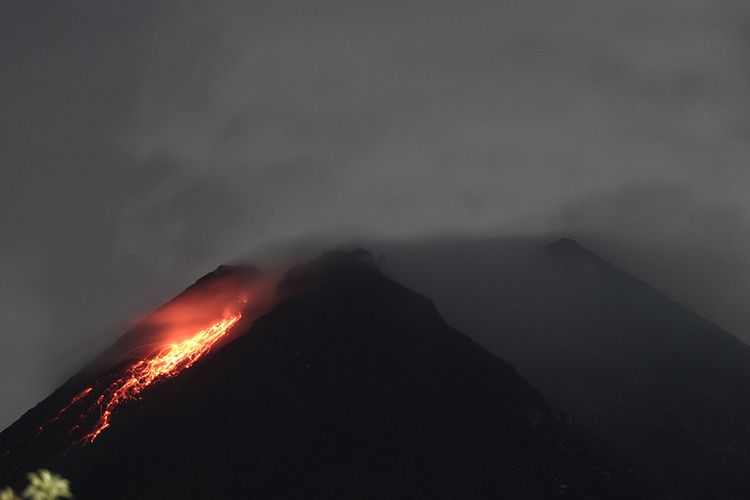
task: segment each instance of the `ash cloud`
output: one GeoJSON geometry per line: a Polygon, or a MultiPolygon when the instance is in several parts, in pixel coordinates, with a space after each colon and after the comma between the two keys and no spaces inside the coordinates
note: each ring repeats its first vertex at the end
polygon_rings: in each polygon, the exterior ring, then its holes
{"type": "MultiPolygon", "coordinates": [[[[151,68],[145,77],[132,123],[123,137],[124,145],[144,167],[158,160],[174,164],[170,185],[188,191],[210,182],[220,204],[202,204],[204,214],[186,221],[179,203],[171,228],[186,238],[216,241],[208,255],[226,248],[250,248],[270,240],[318,233],[351,236],[361,232],[390,237],[452,232],[475,234],[559,230],[563,208],[595,193],[614,192],[624,187],[675,182],[689,184],[710,200],[741,202],[746,182],[740,168],[749,155],[743,132],[748,113],[745,35],[739,19],[747,18],[747,8],[736,2],[537,2],[471,3],[397,2],[354,8],[346,3],[262,5],[231,1],[209,6],[188,2],[167,4],[151,68]],[[221,220],[228,215],[232,221],[205,231],[201,220],[221,220]]],[[[158,241],[165,225],[152,223],[150,213],[127,218],[126,225],[144,228],[149,241],[158,241]]]]}

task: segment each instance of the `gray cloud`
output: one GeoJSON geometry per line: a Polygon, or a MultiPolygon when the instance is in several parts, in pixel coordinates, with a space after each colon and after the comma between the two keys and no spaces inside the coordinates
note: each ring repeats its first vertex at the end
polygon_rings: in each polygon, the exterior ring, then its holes
{"type": "Polygon", "coordinates": [[[743,196],[745,180],[737,165],[749,154],[740,130],[747,116],[747,74],[739,4],[699,2],[607,2],[521,2],[452,4],[414,1],[364,8],[342,4],[257,7],[241,1],[207,7],[196,4],[176,17],[169,8],[170,25],[158,37],[160,44],[142,90],[137,115],[125,142],[142,164],[165,159],[178,165],[174,178],[188,186],[210,180],[232,197],[244,197],[231,229],[238,244],[251,246],[268,239],[312,232],[355,232],[360,228],[390,236],[441,231],[491,232],[512,226],[539,229],[553,228],[558,207],[588,193],[612,190],[624,184],[655,182],[673,179],[699,184],[712,194],[743,196]],[[717,179],[716,167],[729,176],[717,179]]]}
{"type": "MultiPolygon", "coordinates": [[[[361,5],[350,2],[134,1],[97,2],[74,0],[47,5],[12,0],[0,18],[0,57],[4,70],[0,124],[0,213],[3,235],[0,259],[12,263],[28,253],[34,273],[14,275],[0,305],[8,333],[27,327],[17,312],[38,305],[46,319],[27,331],[32,345],[6,334],[3,352],[25,352],[37,344],[58,373],[67,371],[111,339],[122,325],[219,263],[278,241],[318,234],[331,242],[361,235],[398,238],[443,233],[470,234],[577,232],[726,326],[743,333],[750,323],[739,311],[747,280],[747,203],[750,117],[747,29],[750,6],[735,0],[600,0],[484,2],[388,1],[361,5]]],[[[45,376],[11,369],[6,384],[40,397],[45,376]]]]}

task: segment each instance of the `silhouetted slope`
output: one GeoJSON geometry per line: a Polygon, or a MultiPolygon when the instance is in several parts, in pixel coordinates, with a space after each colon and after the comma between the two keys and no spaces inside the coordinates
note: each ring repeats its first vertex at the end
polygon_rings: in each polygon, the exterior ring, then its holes
{"type": "Polygon", "coordinates": [[[611,446],[647,470],[679,499],[750,499],[750,349],[744,343],[635,278],[600,259],[569,239],[548,246],[537,240],[496,240],[479,242],[431,242],[381,247],[389,273],[413,288],[431,296],[447,319],[493,352],[508,360],[553,402],[611,446]]]}
{"type": "MultiPolygon", "coordinates": [[[[635,478],[622,463],[579,432],[508,366],[444,323],[429,300],[384,277],[360,251],[349,254],[331,254],[291,271],[280,285],[278,306],[254,323],[248,332],[178,377],[156,386],[114,417],[112,427],[90,446],[79,448],[45,447],[23,457],[21,470],[46,465],[70,477],[78,498],[327,498],[446,498],[615,499],[662,498],[635,478]]],[[[0,437],[0,446],[12,447],[15,436],[35,426],[40,412],[28,414],[0,437]]],[[[0,460],[0,471],[8,471],[9,462],[0,460]]]]}

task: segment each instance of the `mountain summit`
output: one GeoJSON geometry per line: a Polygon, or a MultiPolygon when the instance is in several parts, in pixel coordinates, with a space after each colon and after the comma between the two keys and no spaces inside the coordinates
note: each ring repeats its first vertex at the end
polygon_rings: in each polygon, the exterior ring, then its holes
{"type": "MultiPolygon", "coordinates": [[[[80,374],[0,435],[0,480],[18,481],[23,472],[45,466],[70,478],[78,499],[290,498],[607,499],[664,498],[635,475],[626,464],[575,426],[506,364],[445,323],[431,302],[381,274],[364,251],[329,253],[308,264],[291,269],[278,286],[274,307],[250,323],[237,323],[231,339],[182,369],[178,375],[158,378],[112,411],[108,427],[93,440],[75,443],[69,439],[83,420],[77,414],[92,407],[69,398],[91,386],[109,399],[113,391],[109,380],[132,368],[133,360],[101,372],[80,374]],[[73,406],[58,416],[67,403],[73,406]]],[[[221,277],[236,276],[225,269],[221,277]]]]}

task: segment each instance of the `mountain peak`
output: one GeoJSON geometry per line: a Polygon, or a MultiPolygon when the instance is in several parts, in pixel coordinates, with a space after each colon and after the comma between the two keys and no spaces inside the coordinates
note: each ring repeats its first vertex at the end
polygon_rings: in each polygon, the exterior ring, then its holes
{"type": "Polygon", "coordinates": [[[626,273],[616,267],[609,262],[589,250],[573,239],[567,238],[563,238],[546,246],[552,262],[556,262],[561,267],[557,271],[580,273],[591,278],[607,276],[609,277],[616,276],[620,278],[624,277],[626,273]]]}
{"type": "Polygon", "coordinates": [[[554,242],[549,244],[550,247],[556,249],[582,249],[581,245],[575,240],[567,237],[564,237],[554,242]]]}
{"type": "Polygon", "coordinates": [[[750,349],[739,340],[631,274],[584,249],[576,242],[568,238],[512,253],[503,242],[479,245],[471,241],[444,247],[437,244],[420,248],[391,248],[389,273],[433,298],[446,318],[515,366],[542,393],[574,419],[660,482],[673,498],[696,500],[710,498],[750,498],[750,480],[746,472],[750,459],[750,403],[746,395],[750,390],[750,349]]]}
{"type": "Polygon", "coordinates": [[[598,261],[604,262],[600,257],[587,249],[575,240],[565,237],[547,245],[548,250],[554,254],[561,255],[570,256],[578,258],[592,258],[598,261]]]}

